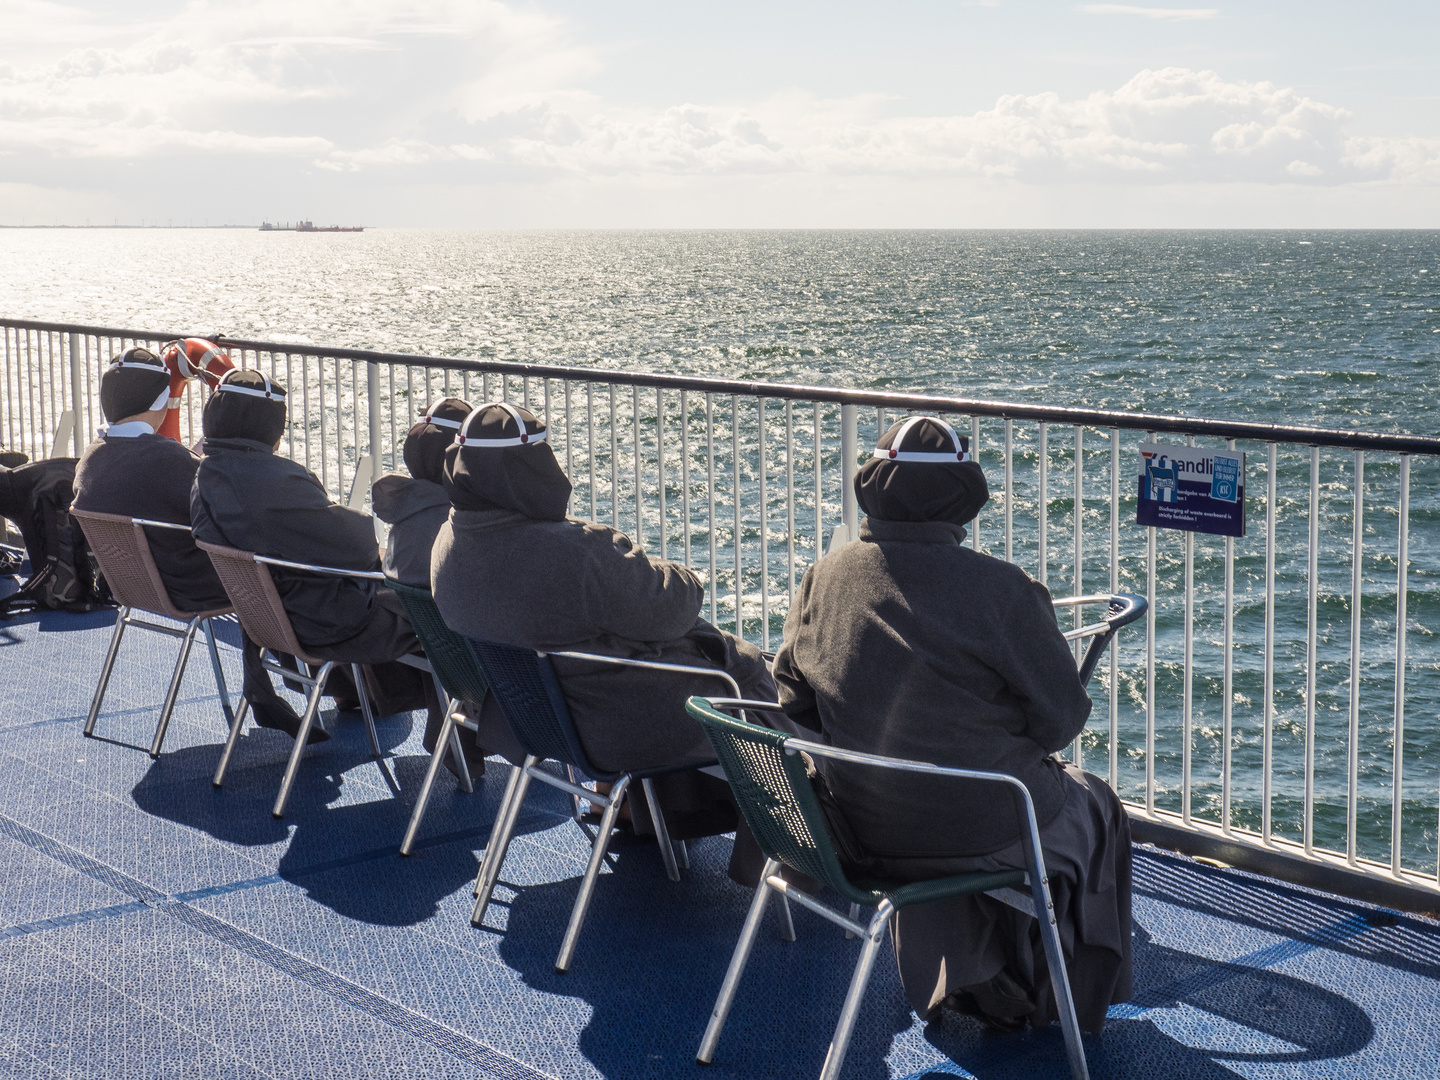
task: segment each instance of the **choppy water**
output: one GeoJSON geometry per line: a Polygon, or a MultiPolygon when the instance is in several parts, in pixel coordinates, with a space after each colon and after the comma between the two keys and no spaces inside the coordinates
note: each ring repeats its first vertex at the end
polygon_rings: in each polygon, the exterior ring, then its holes
{"type": "MultiPolygon", "coordinates": [[[[925,233],[921,232],[489,233],[369,231],[358,235],[263,234],[250,231],[0,231],[0,313],[12,316],[410,352],[921,391],[1027,401],[1428,434],[1440,432],[1440,232],[925,233]]],[[[1404,846],[1408,863],[1434,869],[1440,759],[1440,463],[1417,459],[1413,476],[1404,846]]],[[[1362,655],[1360,853],[1388,860],[1398,471],[1393,457],[1367,459],[1362,655]]],[[[1317,843],[1344,843],[1350,650],[1350,454],[1327,452],[1323,460],[1316,743],[1317,843]]],[[[1304,451],[1281,451],[1278,540],[1275,829],[1298,836],[1303,772],[1308,460],[1304,451]]],[[[1251,446],[1251,534],[1236,543],[1235,821],[1258,826],[1263,608],[1263,456],[1251,446]]],[[[1203,537],[1196,542],[1197,609],[1194,666],[1194,785],[1197,813],[1217,814],[1222,701],[1221,542],[1203,537]]],[[[1162,533],[1158,545],[1157,773],[1160,805],[1176,807],[1179,788],[1183,557],[1180,537],[1162,533]]],[[[1120,673],[1120,788],[1130,798],[1143,791],[1144,672],[1139,649],[1127,647],[1120,673]]],[[[1034,570],[1034,431],[1018,433],[1016,560],[1034,570]]],[[[1070,535],[1073,508],[1063,447],[1052,442],[1052,584],[1063,592],[1071,572],[1054,561],[1070,535]]],[[[1107,506],[1088,502],[1085,582],[1101,586],[1108,576],[1107,506]]],[[[1143,533],[1129,527],[1121,544],[1121,586],[1145,591],[1143,533]]],[[[1104,694],[1099,687],[1086,762],[1103,770],[1104,694]]],[[[1103,455],[1089,491],[1108,488],[1103,455]]]]}

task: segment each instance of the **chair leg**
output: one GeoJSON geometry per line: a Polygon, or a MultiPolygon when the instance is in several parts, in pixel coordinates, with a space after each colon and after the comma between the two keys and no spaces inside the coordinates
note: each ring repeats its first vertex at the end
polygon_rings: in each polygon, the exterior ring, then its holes
{"type": "Polygon", "coordinates": [[[838,1080],[853,1030],[884,934],[886,924],[893,908],[888,901],[882,901],[870,922],[862,948],[819,1080],[838,1080]]]}
{"type": "Polygon", "coordinates": [[[379,742],[372,707],[365,685],[361,665],[352,663],[351,667],[363,716],[366,724],[374,756],[381,759],[383,755],[379,742]]]}
{"type": "Polygon", "coordinates": [[[1073,1080],[1088,1080],[1088,1069],[1075,1010],[1065,961],[1047,881],[1040,875],[1037,887],[1032,884],[1032,895],[1038,912],[1044,913],[1038,920],[1053,992],[1064,1038],[1069,1066],[1073,1080]]]}
{"type": "Polygon", "coordinates": [[[732,1005],[734,997],[755,941],[770,891],[767,878],[780,870],[780,863],[772,859],[766,862],[761,874],[760,883],[756,889],[740,935],[697,1053],[697,1064],[708,1065],[712,1060],[722,1031],[732,1005]]]}
{"type": "Polygon", "coordinates": [[[782,892],[777,892],[778,910],[780,921],[780,935],[782,940],[788,943],[794,943],[797,939],[791,909],[787,896],[782,892]]]}
{"type": "Polygon", "coordinates": [[[216,787],[221,787],[236,744],[243,729],[244,722],[249,709],[249,702],[242,695],[240,706],[236,714],[212,783],[216,787]]]}
{"type": "MultiPolygon", "coordinates": [[[[448,744],[448,749],[456,763],[461,790],[468,794],[474,794],[473,782],[460,739],[460,726],[452,723],[448,744]]],[[[447,715],[459,706],[453,702],[447,708],[447,715]]]]}
{"type": "Polygon", "coordinates": [[[495,822],[477,878],[475,891],[476,902],[472,910],[471,925],[477,927],[481,925],[509,847],[516,822],[531,780],[528,769],[542,760],[534,755],[527,755],[524,764],[516,769],[495,822]]]}
{"type": "Polygon", "coordinates": [[[667,876],[673,882],[677,882],[681,879],[674,848],[670,839],[667,826],[651,778],[642,779],[642,786],[656,834],[657,841],[667,876]]]}
{"type": "Polygon", "coordinates": [[[688,870],[690,866],[687,843],[683,840],[673,840],[672,845],[680,870],[688,870]]]}
{"type": "Polygon", "coordinates": [[[432,754],[422,786],[399,850],[401,855],[409,855],[420,824],[426,810],[436,777],[450,743],[450,737],[454,729],[453,715],[448,709],[435,748],[432,754]]]}
{"type": "Polygon", "coordinates": [[[196,634],[200,627],[201,620],[197,617],[190,621],[183,637],[179,656],[177,660],[151,747],[149,752],[152,759],[158,758],[178,696],[196,634]]]}
{"type": "Polygon", "coordinates": [[[103,698],[110,679],[122,637],[128,623],[128,619],[132,609],[128,607],[121,607],[118,613],[117,619],[97,686],[83,733],[87,737],[92,736],[96,725],[103,698]]]}
{"type": "Polygon", "coordinates": [[[564,973],[570,965],[586,916],[600,868],[604,860],[620,809],[623,804],[630,780],[629,775],[623,775],[614,783],[608,796],[609,802],[604,811],[587,867],[555,965],[556,973],[564,973]]]}
{"type": "Polygon", "coordinates": [[[206,620],[204,626],[210,660],[226,723],[227,731],[233,727],[235,718],[220,660],[212,620],[206,620]]]}
{"type": "MultiPolygon", "coordinates": [[[[279,794],[272,810],[272,815],[277,818],[283,817],[285,807],[298,770],[300,760],[306,749],[309,733],[315,721],[326,679],[336,662],[326,661],[315,676],[304,713],[286,769],[279,794]]],[[[364,700],[364,690],[360,689],[361,699],[364,700]]]]}
{"type": "MultiPolygon", "coordinates": [[[[860,913],[860,905],[852,902],[849,907],[848,915],[851,921],[858,921],[860,913]]],[[[843,935],[847,941],[855,937],[854,931],[846,930],[843,935]]]]}

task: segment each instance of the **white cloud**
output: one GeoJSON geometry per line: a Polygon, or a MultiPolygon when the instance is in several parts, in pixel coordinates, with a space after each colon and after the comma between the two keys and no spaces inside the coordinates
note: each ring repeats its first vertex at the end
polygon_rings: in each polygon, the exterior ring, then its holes
{"type": "Polygon", "coordinates": [[[1113,4],[1088,4],[1078,7],[1082,13],[1097,15],[1127,15],[1166,21],[1188,21],[1214,19],[1220,15],[1219,9],[1206,8],[1172,9],[1113,4]]]}
{"type": "MultiPolygon", "coordinates": [[[[123,25],[45,0],[0,0],[7,33],[0,45],[0,151],[16,181],[30,180],[56,160],[97,159],[159,164],[168,159],[224,156],[340,176],[372,173],[393,182],[477,183],[556,179],[650,182],[662,178],[760,176],[974,178],[1042,183],[1222,183],[1335,185],[1358,181],[1440,184],[1440,139],[1350,137],[1346,110],[1280,86],[1181,68],[1142,71],[1118,88],[1069,99],[1052,92],[1000,96],[992,108],[961,116],[897,115],[902,103],[880,95],[822,99],[798,91],[757,100],[620,107],[600,100],[585,85],[601,63],[556,17],[487,0],[193,0],[168,19],[123,25]]],[[[1208,18],[1217,11],[1101,5],[1081,10],[1159,18],[1208,18]]]]}

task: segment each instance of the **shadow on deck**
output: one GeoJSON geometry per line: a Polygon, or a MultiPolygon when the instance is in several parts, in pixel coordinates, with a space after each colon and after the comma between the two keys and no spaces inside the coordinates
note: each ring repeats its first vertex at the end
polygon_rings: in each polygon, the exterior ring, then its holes
{"type": "MultiPolygon", "coordinates": [[[[797,908],[797,944],[762,935],[713,1067],[698,1069],[692,1058],[749,897],[723,874],[730,841],[720,837],[692,844],[692,868],[678,886],[667,882],[653,844],[622,845],[600,885],[571,973],[556,976],[552,964],[583,867],[585,847],[557,795],[535,788],[484,930],[469,927],[470,885],[508,770],[496,761],[470,797],[442,774],[416,855],[403,860],[396,850],[425,767],[418,723],[399,715],[380,725],[400,794],[396,799],[371,759],[359,717],[340,717],[334,738],[307,756],[283,823],[268,814],[290,744],[281,734],[253,730],[241,740],[224,791],[210,786],[225,730],[206,663],[193,663],[161,760],[145,755],[172,654],[168,643],[130,636],[94,741],[80,732],[114,615],[43,615],[0,624],[0,996],[0,1077],[211,1077],[810,1077],[818,1074],[857,945],[797,908]]],[[[1086,1038],[1093,1076],[1182,1080],[1229,1077],[1432,1077],[1440,1027],[1440,925],[1140,847],[1136,849],[1136,1000],[1114,1009],[1104,1036],[1086,1038]]],[[[849,1078],[970,1076],[996,1080],[1066,1075],[1058,1030],[997,1037],[955,1016],[927,1026],[906,1008],[891,962],[881,961],[846,1064],[849,1078]]],[[[231,685],[238,685],[238,653],[223,650],[231,685]]]]}

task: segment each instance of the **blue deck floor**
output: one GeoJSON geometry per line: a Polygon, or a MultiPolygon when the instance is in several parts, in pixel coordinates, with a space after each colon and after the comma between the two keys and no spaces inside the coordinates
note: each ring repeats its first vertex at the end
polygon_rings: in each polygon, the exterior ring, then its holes
{"type": "MultiPolygon", "coordinates": [[[[857,945],[797,908],[798,943],[763,935],[713,1068],[699,1070],[692,1057],[749,898],[723,874],[730,841],[719,837],[692,845],[693,868],[678,885],[666,881],[653,844],[618,847],[615,871],[604,875],[571,973],[551,969],[586,850],[557,795],[534,789],[485,930],[469,927],[470,883],[506,777],[498,762],[468,797],[443,772],[418,852],[406,860],[396,850],[425,766],[417,717],[392,717],[379,725],[398,795],[370,757],[359,717],[340,717],[335,739],[310,751],[283,823],[268,814],[290,743],[275,732],[253,731],[242,738],[224,791],[209,783],[225,733],[208,666],[197,652],[162,758],[145,755],[173,652],[169,641],[136,633],[125,651],[94,741],[80,734],[114,612],[82,616],[49,614],[0,624],[0,1046],[0,1077],[509,1077],[813,1077],[818,1073],[857,945]]],[[[1440,1070],[1440,925],[1137,847],[1135,1001],[1115,1009],[1104,1036],[1086,1038],[1095,1077],[1435,1077],[1440,1070]]],[[[1065,1076],[1058,1030],[999,1037],[955,1016],[927,1026],[906,1009],[886,946],[846,1065],[849,1078],[1065,1076]]],[[[225,649],[228,673],[238,683],[238,653],[225,649]]]]}

